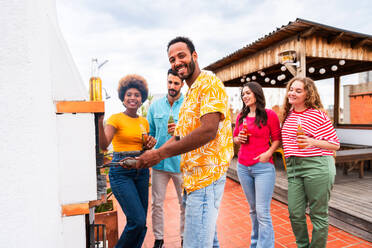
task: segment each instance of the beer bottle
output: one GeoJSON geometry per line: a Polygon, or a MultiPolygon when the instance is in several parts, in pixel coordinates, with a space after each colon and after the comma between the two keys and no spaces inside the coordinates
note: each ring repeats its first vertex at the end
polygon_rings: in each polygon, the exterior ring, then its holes
{"type": "Polygon", "coordinates": [[[92,59],[91,77],[90,78],[89,83],[89,87],[90,101],[102,101],[102,81],[100,77],[98,75],[98,60],[96,59],[92,59]]]}
{"type": "MultiPolygon", "coordinates": [[[[297,130],[296,134],[298,138],[299,135],[305,135],[305,133],[302,127],[300,118],[297,118],[297,130]]],[[[301,149],[305,148],[305,145],[304,145],[299,142],[296,143],[298,143],[298,147],[301,149]]]]}
{"type": "Polygon", "coordinates": [[[143,125],[139,126],[141,127],[141,133],[142,139],[143,149],[145,149],[145,147],[144,147],[148,138],[149,135],[148,134],[144,126],[143,125]]]}
{"type": "MultiPolygon", "coordinates": [[[[171,115],[170,113],[168,121],[168,127],[169,125],[170,124],[171,124],[175,123],[172,113],[171,115]]],[[[172,137],[174,134],[174,132],[170,133],[169,133],[172,137]]]]}
{"type": "Polygon", "coordinates": [[[250,134],[248,130],[248,125],[246,121],[246,119],[244,119],[243,122],[242,130],[244,133],[245,136],[246,134],[247,140],[245,143],[249,143],[249,138],[250,134]]]}

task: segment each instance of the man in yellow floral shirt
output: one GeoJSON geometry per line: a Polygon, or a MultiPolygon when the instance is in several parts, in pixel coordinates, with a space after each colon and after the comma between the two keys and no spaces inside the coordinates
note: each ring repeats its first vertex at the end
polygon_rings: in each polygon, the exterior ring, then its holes
{"type": "Polygon", "coordinates": [[[180,110],[179,119],[175,132],[175,136],[158,149],[148,151],[138,158],[137,167],[149,167],[168,157],[181,154],[181,168],[184,180],[186,210],[185,214],[184,247],[189,248],[199,248],[219,247],[216,230],[218,211],[223,192],[226,179],[226,172],[233,155],[233,147],[231,121],[228,106],[228,98],[223,84],[220,79],[210,72],[205,72],[200,70],[197,59],[198,57],[193,44],[188,38],[178,37],[168,42],[168,56],[172,69],[176,71],[181,79],[185,80],[189,88],[180,110]]]}

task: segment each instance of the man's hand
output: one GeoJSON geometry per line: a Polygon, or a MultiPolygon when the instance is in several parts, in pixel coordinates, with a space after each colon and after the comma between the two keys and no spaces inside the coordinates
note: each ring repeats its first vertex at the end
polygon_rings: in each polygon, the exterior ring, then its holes
{"type": "Polygon", "coordinates": [[[172,137],[174,134],[174,133],[176,125],[175,123],[169,123],[168,126],[168,132],[172,137]]]}
{"type": "Polygon", "coordinates": [[[137,161],[136,166],[137,169],[144,168],[148,168],[153,166],[157,164],[162,160],[164,159],[161,155],[159,149],[152,149],[154,150],[149,150],[142,154],[141,156],[137,157],[136,156],[137,161]]]}

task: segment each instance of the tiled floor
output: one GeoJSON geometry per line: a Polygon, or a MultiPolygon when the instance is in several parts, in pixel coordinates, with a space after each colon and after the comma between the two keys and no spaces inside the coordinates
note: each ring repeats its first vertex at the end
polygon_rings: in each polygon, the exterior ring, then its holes
{"type": "MultiPolygon", "coordinates": [[[[218,221],[218,237],[222,248],[238,248],[249,247],[251,226],[250,221],[248,204],[242,191],[241,186],[237,183],[228,179],[225,187],[225,191],[220,209],[218,221]]],[[[167,195],[165,203],[165,232],[164,236],[166,248],[176,248],[180,247],[179,227],[179,208],[176,194],[174,188],[173,183],[169,182],[167,190],[167,195]]],[[[295,239],[293,235],[289,221],[287,206],[273,199],[272,204],[272,213],[275,235],[275,248],[285,248],[283,247],[293,248],[297,247],[295,243],[295,239]]],[[[372,247],[372,243],[363,240],[330,225],[327,248],[359,248],[372,247]]],[[[151,210],[149,204],[148,225],[148,229],[143,248],[152,248],[154,240],[151,224],[151,210]]],[[[119,223],[123,226],[125,221],[124,215],[119,223]]],[[[309,227],[310,222],[308,218],[309,227]]]]}

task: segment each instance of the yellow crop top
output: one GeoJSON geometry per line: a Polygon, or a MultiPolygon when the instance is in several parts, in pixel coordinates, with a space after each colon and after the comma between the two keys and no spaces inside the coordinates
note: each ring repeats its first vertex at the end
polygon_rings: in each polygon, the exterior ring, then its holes
{"type": "Polygon", "coordinates": [[[143,117],[132,118],[127,115],[123,113],[118,113],[110,116],[105,125],[110,125],[117,129],[112,141],[113,147],[114,152],[129,151],[142,150],[143,145],[142,138],[142,133],[145,131],[147,134],[149,131],[149,125],[147,120],[143,117]]]}

